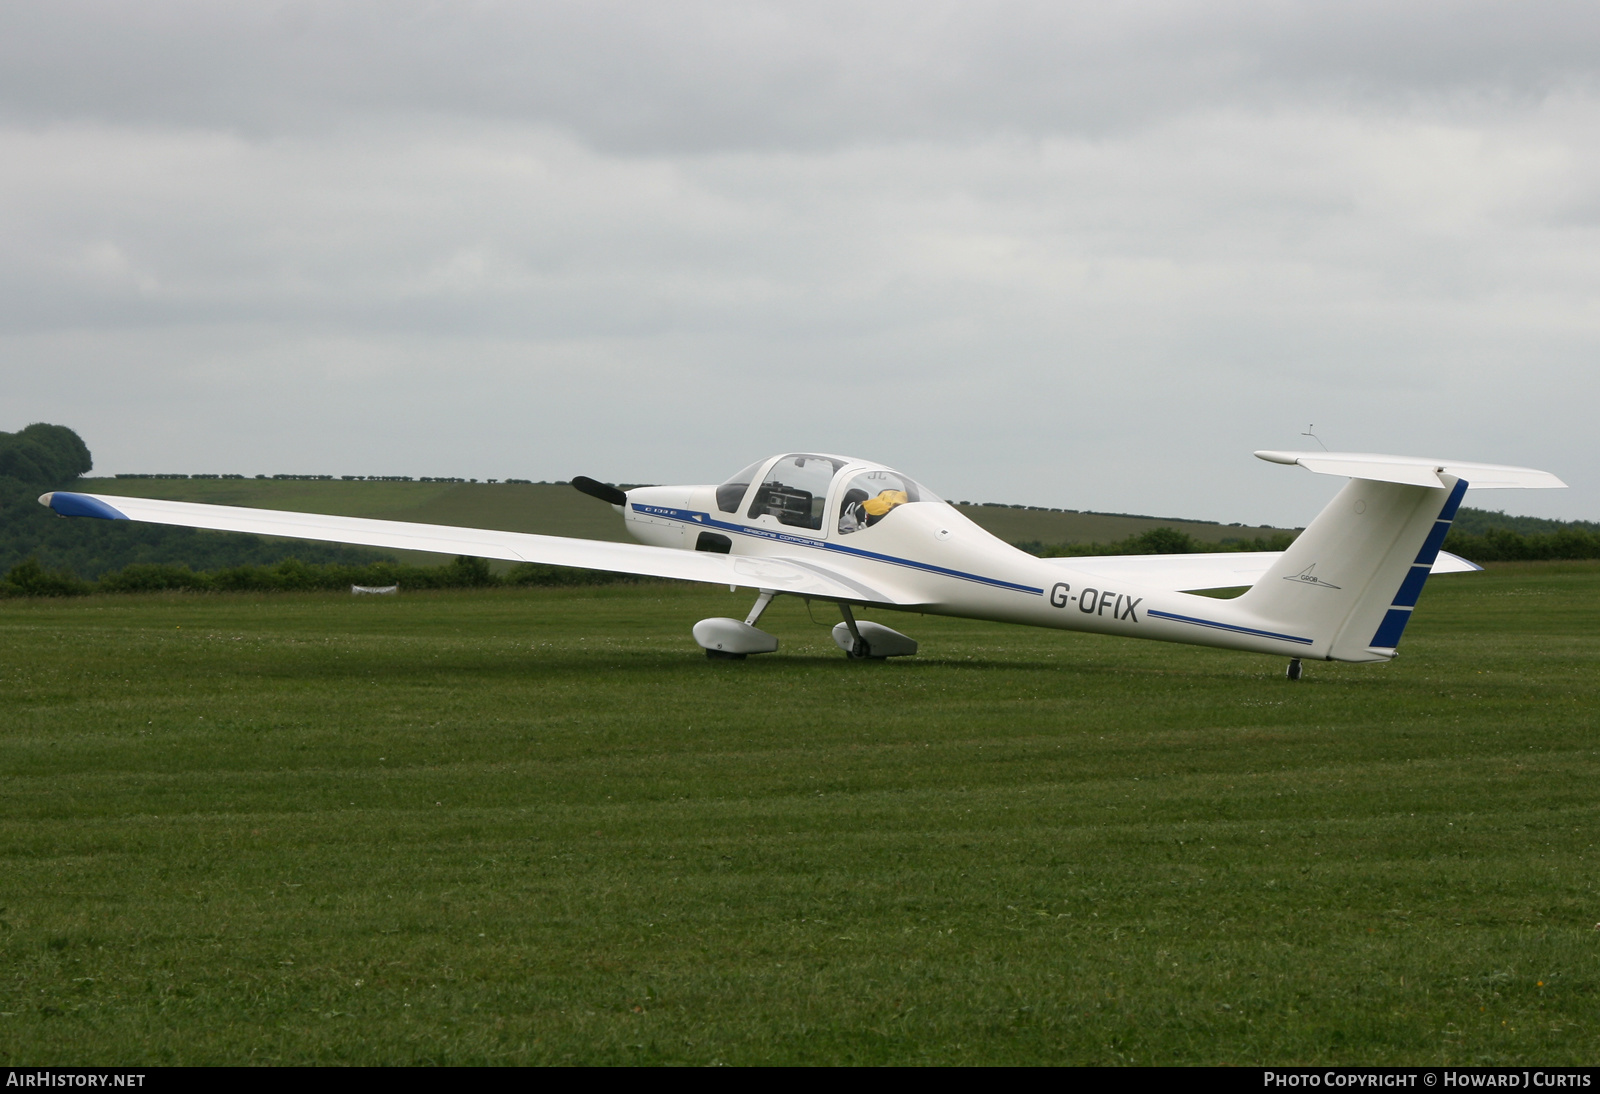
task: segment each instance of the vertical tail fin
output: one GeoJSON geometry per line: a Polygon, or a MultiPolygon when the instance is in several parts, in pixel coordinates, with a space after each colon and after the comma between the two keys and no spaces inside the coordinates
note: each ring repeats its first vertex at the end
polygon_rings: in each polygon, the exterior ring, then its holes
{"type": "Polygon", "coordinates": [[[1356,478],[1350,481],[1251,590],[1239,598],[1239,606],[1267,619],[1294,625],[1314,635],[1319,645],[1326,643],[1324,656],[1332,660],[1371,661],[1391,658],[1469,483],[1463,479],[1441,474],[1439,487],[1356,478]]]}

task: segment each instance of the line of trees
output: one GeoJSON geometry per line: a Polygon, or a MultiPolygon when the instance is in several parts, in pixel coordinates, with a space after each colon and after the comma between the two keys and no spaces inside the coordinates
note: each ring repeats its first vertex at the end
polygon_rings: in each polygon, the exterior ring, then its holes
{"type": "Polygon", "coordinates": [[[1444,549],[1478,563],[1513,561],[1545,561],[1595,559],[1600,558],[1600,532],[1570,526],[1545,534],[1525,534],[1506,528],[1489,528],[1481,535],[1452,532],[1444,541],[1444,549]]]}
{"type": "Polygon", "coordinates": [[[1502,511],[1490,511],[1463,506],[1458,511],[1452,525],[1452,533],[1480,537],[1492,529],[1508,530],[1526,536],[1549,534],[1571,529],[1600,534],[1600,523],[1587,521],[1561,521],[1552,519],[1509,515],[1502,511]]]}

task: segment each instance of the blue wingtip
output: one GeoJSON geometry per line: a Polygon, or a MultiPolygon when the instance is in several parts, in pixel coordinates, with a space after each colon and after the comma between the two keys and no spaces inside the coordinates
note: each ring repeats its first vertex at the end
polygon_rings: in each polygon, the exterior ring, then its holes
{"type": "Polygon", "coordinates": [[[110,505],[91,496],[61,491],[56,491],[40,496],[39,501],[61,516],[76,517],[89,517],[114,520],[129,520],[127,516],[110,505]]]}

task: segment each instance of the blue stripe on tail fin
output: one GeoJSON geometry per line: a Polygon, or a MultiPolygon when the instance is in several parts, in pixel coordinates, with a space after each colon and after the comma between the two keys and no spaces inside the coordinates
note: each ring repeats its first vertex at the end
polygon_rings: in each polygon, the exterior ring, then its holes
{"type": "Polygon", "coordinates": [[[1451,526],[1468,486],[1467,480],[1458,480],[1444,504],[1434,525],[1406,576],[1402,581],[1389,610],[1380,624],[1369,645],[1381,649],[1392,649],[1396,647],[1410,618],[1428,576],[1451,526]]]}

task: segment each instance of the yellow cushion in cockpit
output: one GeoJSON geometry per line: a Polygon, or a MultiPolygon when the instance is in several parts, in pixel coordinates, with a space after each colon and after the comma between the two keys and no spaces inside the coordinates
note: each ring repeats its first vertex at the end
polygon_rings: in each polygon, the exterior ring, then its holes
{"type": "Polygon", "coordinates": [[[883,490],[877,496],[860,503],[870,516],[880,517],[888,512],[893,508],[909,501],[907,492],[899,490],[883,490]]]}

